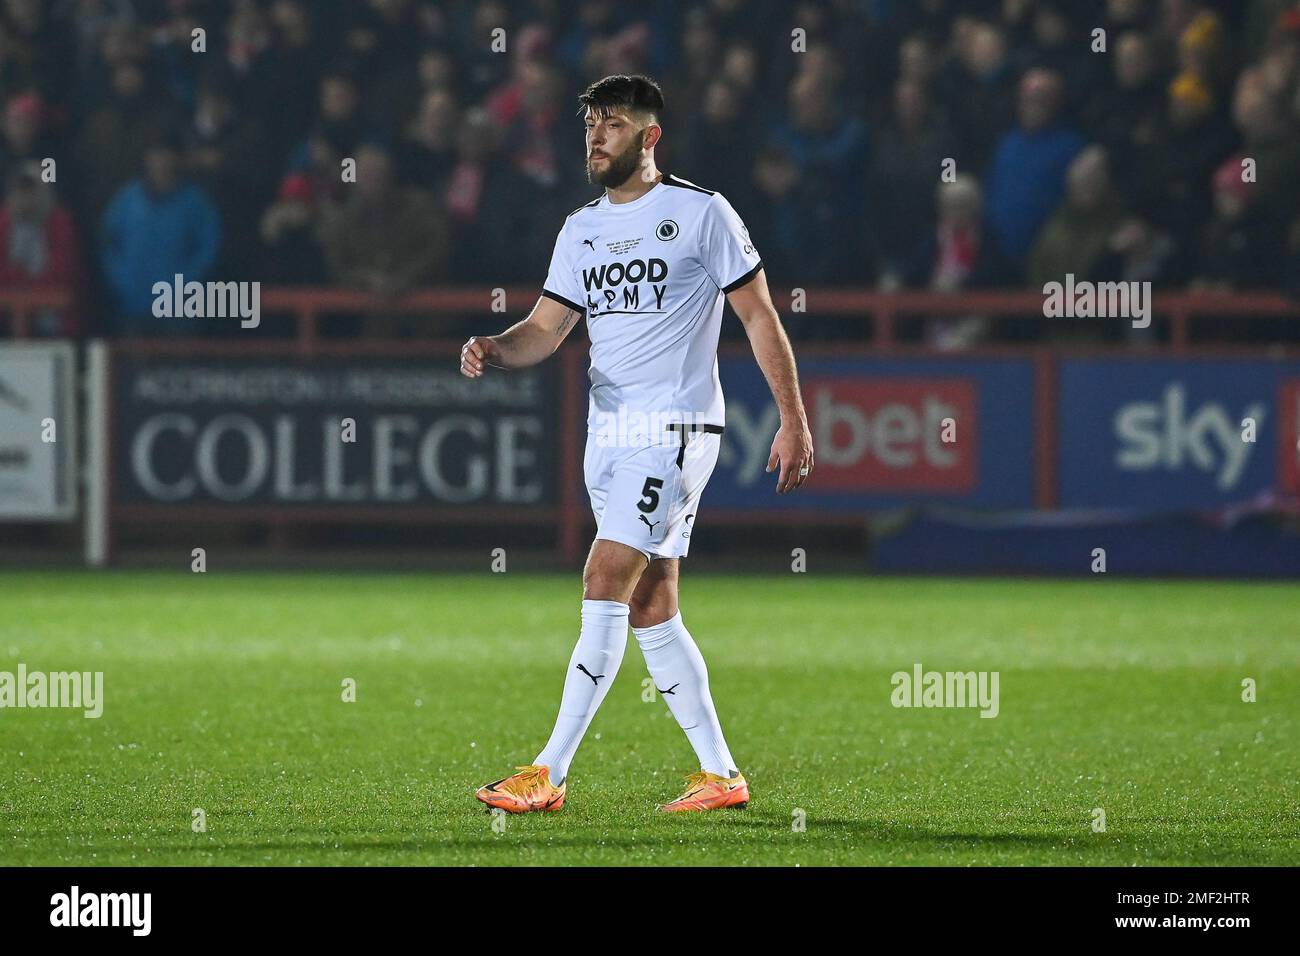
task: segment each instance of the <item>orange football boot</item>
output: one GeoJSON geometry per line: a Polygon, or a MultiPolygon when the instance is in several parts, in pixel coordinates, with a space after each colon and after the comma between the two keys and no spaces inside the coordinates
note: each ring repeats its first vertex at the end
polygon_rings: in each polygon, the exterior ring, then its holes
{"type": "Polygon", "coordinates": [[[529,765],[517,768],[517,773],[479,788],[475,797],[490,807],[499,808],[512,813],[522,813],[532,811],[556,811],[562,808],[565,798],[566,784],[562,783],[557,788],[549,781],[549,768],[542,765],[529,765]]]}
{"type": "Polygon", "coordinates": [[[698,771],[687,776],[687,784],[685,792],[675,800],[658,808],[664,812],[680,812],[709,810],[729,807],[739,809],[747,806],[749,799],[748,784],[741,773],[729,779],[707,771],[698,771]]]}

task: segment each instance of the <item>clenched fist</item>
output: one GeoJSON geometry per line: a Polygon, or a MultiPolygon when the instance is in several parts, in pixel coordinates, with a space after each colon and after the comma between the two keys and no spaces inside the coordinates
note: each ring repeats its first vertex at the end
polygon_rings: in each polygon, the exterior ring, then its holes
{"type": "Polygon", "coordinates": [[[476,336],[470,338],[462,348],[461,353],[460,372],[464,375],[471,378],[481,377],[489,364],[499,364],[498,347],[491,337],[485,337],[476,336]]]}

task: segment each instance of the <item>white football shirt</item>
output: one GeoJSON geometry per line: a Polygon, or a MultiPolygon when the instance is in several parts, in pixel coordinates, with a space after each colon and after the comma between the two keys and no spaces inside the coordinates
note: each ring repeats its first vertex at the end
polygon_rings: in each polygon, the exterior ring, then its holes
{"type": "Polygon", "coordinates": [[[633,202],[612,204],[606,195],[570,213],[558,236],[542,294],[586,315],[591,348],[588,432],[609,428],[610,417],[638,413],[649,420],[724,426],[724,402],[718,374],[717,351],[725,294],[748,283],[763,266],[741,218],[722,195],[666,173],[659,182],[633,202]]]}

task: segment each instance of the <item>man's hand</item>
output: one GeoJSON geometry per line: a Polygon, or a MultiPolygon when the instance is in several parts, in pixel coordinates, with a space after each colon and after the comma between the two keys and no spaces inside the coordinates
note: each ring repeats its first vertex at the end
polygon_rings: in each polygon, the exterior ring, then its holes
{"type": "Polygon", "coordinates": [[[460,370],[463,375],[470,378],[476,378],[482,376],[487,365],[500,365],[499,351],[497,345],[491,337],[482,337],[476,336],[469,339],[462,348],[460,370]]]}
{"type": "Polygon", "coordinates": [[[461,350],[461,372],[467,377],[474,378],[481,377],[487,365],[510,370],[528,367],[539,363],[552,356],[582,314],[547,295],[541,295],[528,317],[495,336],[470,338],[461,350]]]}
{"type": "Polygon", "coordinates": [[[806,420],[782,425],[775,436],[766,470],[769,474],[779,463],[777,493],[784,493],[795,490],[803,484],[811,474],[813,463],[813,451],[811,435],[806,420]]]}

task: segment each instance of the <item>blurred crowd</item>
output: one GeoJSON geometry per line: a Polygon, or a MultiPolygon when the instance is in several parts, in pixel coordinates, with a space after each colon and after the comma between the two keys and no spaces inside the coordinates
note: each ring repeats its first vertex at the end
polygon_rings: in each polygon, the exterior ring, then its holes
{"type": "MultiPolygon", "coordinates": [[[[0,177],[0,286],[72,287],[82,306],[42,318],[42,332],[150,334],[176,325],[150,315],[154,281],[209,280],[351,287],[389,297],[438,283],[541,286],[556,233],[568,213],[600,193],[586,181],[579,91],[606,74],[644,72],[661,82],[667,103],[659,168],[724,193],[748,224],[776,287],[837,285],[919,289],[1038,288],[1052,279],[1149,280],[1161,288],[1300,289],[1300,3],[1295,0],[705,0],[636,3],[619,0],[339,0],[0,0],[0,177]],[[356,160],[356,183],[342,181],[343,160],[356,160]]],[[[959,341],[983,334],[979,321],[944,323],[927,334],[959,341]]],[[[416,334],[421,325],[396,321],[383,331],[416,334]]],[[[833,334],[808,323],[800,335],[833,334]]]]}

